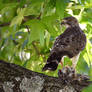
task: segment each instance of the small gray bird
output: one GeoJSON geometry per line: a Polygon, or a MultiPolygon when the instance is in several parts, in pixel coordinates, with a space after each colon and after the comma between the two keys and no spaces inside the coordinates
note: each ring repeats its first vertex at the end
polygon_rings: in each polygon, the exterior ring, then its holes
{"type": "Polygon", "coordinates": [[[84,33],[79,26],[79,24],[76,18],[72,16],[64,18],[62,22],[61,21],[61,25],[65,25],[66,26],[66,30],[63,32],[65,33],[63,33],[57,37],[55,41],[49,56],[45,65],[42,70],[44,71],[47,70],[55,71],[56,70],[58,65],[62,59],[64,55],[65,56],[68,56],[72,61],[72,67],[75,68],[79,57],[81,51],[85,48],[86,44],[86,37],[84,33]]]}

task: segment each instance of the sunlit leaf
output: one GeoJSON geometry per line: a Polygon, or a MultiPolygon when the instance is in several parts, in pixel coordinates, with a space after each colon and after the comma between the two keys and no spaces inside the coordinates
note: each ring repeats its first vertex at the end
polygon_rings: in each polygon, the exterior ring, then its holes
{"type": "Polygon", "coordinates": [[[57,33],[54,27],[55,22],[56,22],[57,17],[54,13],[54,15],[43,17],[41,21],[42,21],[42,22],[45,26],[45,27],[49,33],[53,36],[55,36],[57,33]]]}
{"type": "Polygon", "coordinates": [[[56,0],[45,0],[44,4],[45,4],[44,8],[42,9],[43,11],[43,17],[53,15],[55,12],[56,0]]]}
{"type": "Polygon", "coordinates": [[[18,8],[17,12],[18,14],[18,16],[14,17],[12,21],[11,22],[10,26],[14,26],[15,24],[20,25],[24,17],[24,16],[26,9],[27,8],[20,9],[22,8],[18,8]]]}
{"type": "Polygon", "coordinates": [[[86,47],[87,53],[84,54],[84,58],[86,61],[89,67],[90,67],[91,64],[92,66],[92,54],[90,49],[92,48],[92,45],[88,39],[87,41],[87,46],[86,47]]]}
{"type": "Polygon", "coordinates": [[[47,30],[46,33],[46,45],[48,48],[50,39],[50,34],[47,30]]]}
{"type": "Polygon", "coordinates": [[[39,34],[40,38],[40,42],[41,46],[44,46],[44,31],[42,29],[39,34]]]}
{"type": "Polygon", "coordinates": [[[64,11],[69,0],[56,0],[56,12],[60,18],[63,18],[64,16],[64,11]]]}
{"type": "Polygon", "coordinates": [[[37,20],[31,20],[28,22],[24,24],[30,25],[30,29],[31,31],[29,43],[30,43],[35,40],[40,40],[41,45],[45,44],[44,43],[44,34],[45,28],[43,24],[42,25],[41,21],[37,20]]]}

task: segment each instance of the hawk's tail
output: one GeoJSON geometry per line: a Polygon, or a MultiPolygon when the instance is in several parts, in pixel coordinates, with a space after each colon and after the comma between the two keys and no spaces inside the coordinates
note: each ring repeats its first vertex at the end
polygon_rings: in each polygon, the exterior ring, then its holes
{"type": "Polygon", "coordinates": [[[49,70],[54,71],[56,70],[61,59],[63,55],[64,54],[62,54],[58,52],[59,53],[53,52],[53,54],[52,52],[47,60],[47,63],[45,65],[42,70],[43,71],[49,70]]]}
{"type": "Polygon", "coordinates": [[[57,60],[53,60],[52,62],[47,62],[43,68],[42,71],[51,70],[51,71],[55,71],[57,68],[58,64],[57,60]]]}

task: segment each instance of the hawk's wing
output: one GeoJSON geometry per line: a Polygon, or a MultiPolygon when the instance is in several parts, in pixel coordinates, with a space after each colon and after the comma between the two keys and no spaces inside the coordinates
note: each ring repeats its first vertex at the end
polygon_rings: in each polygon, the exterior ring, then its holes
{"type": "Polygon", "coordinates": [[[70,58],[71,58],[77,55],[80,51],[84,49],[86,42],[86,38],[85,34],[81,31],[82,30],[76,27],[72,28],[67,28],[64,32],[64,33],[57,37],[52,48],[51,53],[50,51],[50,56],[48,57],[47,62],[43,68],[43,71],[48,70],[53,70],[53,71],[57,69],[58,64],[64,55],[66,55],[70,58]]]}
{"type": "Polygon", "coordinates": [[[52,48],[51,53],[52,54],[54,52],[59,53],[57,52],[62,53],[65,55],[69,56],[70,58],[76,55],[82,50],[84,49],[86,42],[85,43],[86,37],[85,35],[82,31],[78,31],[82,29],[77,28],[67,28],[64,33],[57,37],[52,48]]]}

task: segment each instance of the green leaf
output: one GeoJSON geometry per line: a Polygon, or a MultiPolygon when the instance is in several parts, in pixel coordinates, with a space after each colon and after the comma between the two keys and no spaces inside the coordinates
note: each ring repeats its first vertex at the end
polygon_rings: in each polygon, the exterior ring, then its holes
{"type": "Polygon", "coordinates": [[[92,92],[92,85],[88,86],[90,87],[85,88],[82,92],[92,92]]]}
{"type": "Polygon", "coordinates": [[[31,32],[29,40],[29,44],[30,43],[35,40],[40,40],[40,44],[43,45],[44,43],[44,34],[45,28],[41,21],[36,19],[32,20],[31,20],[25,23],[25,25],[29,25],[30,27],[31,32]]]}
{"type": "Polygon", "coordinates": [[[50,39],[50,34],[47,30],[46,33],[46,45],[48,48],[50,39]]]}
{"type": "Polygon", "coordinates": [[[92,50],[91,52],[92,45],[90,41],[88,39],[87,42],[86,49],[87,53],[83,54],[85,55],[83,56],[87,63],[89,67],[91,66],[92,62],[92,50]]]}
{"type": "Polygon", "coordinates": [[[17,3],[6,3],[8,4],[1,3],[0,8],[1,9],[3,9],[0,11],[4,12],[8,9],[14,8],[19,4],[17,3]]]}
{"type": "Polygon", "coordinates": [[[38,6],[29,6],[28,8],[27,6],[24,16],[35,15],[39,15],[40,10],[40,6],[36,7],[38,6]]]}
{"type": "Polygon", "coordinates": [[[25,16],[32,15],[39,15],[41,11],[42,3],[43,5],[44,0],[37,0],[39,1],[35,0],[31,0],[31,4],[27,7],[26,8],[25,15],[24,13],[25,16]]]}
{"type": "Polygon", "coordinates": [[[56,12],[59,17],[62,18],[64,17],[64,13],[65,5],[65,0],[57,0],[56,3],[56,12]]]}
{"type": "Polygon", "coordinates": [[[92,82],[92,64],[89,71],[89,75],[92,82]]]}
{"type": "Polygon", "coordinates": [[[0,12],[0,15],[2,15],[2,17],[0,17],[0,21],[4,22],[2,21],[6,22],[10,22],[15,15],[15,11],[16,11],[15,7],[17,6],[17,3],[13,4],[15,3],[11,4],[9,4],[10,6],[5,5],[7,4],[2,4],[6,6],[4,8],[3,6],[0,12]]]}
{"type": "Polygon", "coordinates": [[[26,9],[26,8],[21,9],[23,8],[18,8],[17,11],[18,15],[17,16],[12,19],[14,20],[12,20],[10,25],[11,27],[15,25],[15,24],[20,25],[24,17],[24,16],[26,9]]]}
{"type": "Polygon", "coordinates": [[[49,16],[43,17],[41,21],[45,26],[45,27],[52,36],[56,36],[57,34],[57,33],[54,27],[57,17],[54,13],[53,15],[49,16]]]}
{"type": "Polygon", "coordinates": [[[87,0],[87,1],[90,5],[92,2],[92,0],[87,0]]]}
{"type": "Polygon", "coordinates": [[[26,46],[28,42],[28,40],[25,40],[23,44],[22,43],[22,48],[23,50],[25,46],[26,46]]]}
{"type": "Polygon", "coordinates": [[[32,4],[35,3],[41,3],[46,0],[30,0],[32,4]]]}
{"type": "Polygon", "coordinates": [[[17,24],[18,25],[20,25],[22,21],[22,19],[25,17],[21,16],[16,16],[16,18],[15,16],[11,22],[10,27],[11,27],[17,24]]]}
{"type": "Polygon", "coordinates": [[[42,29],[39,34],[40,38],[40,42],[41,46],[44,46],[44,31],[42,29]]]}
{"type": "Polygon", "coordinates": [[[43,13],[42,16],[42,17],[49,16],[55,13],[56,0],[45,0],[44,4],[44,8],[42,8],[43,13]]]}
{"type": "Polygon", "coordinates": [[[67,4],[69,3],[67,2],[71,0],[56,0],[56,11],[57,15],[61,18],[60,19],[64,17],[64,12],[67,4]]]}

